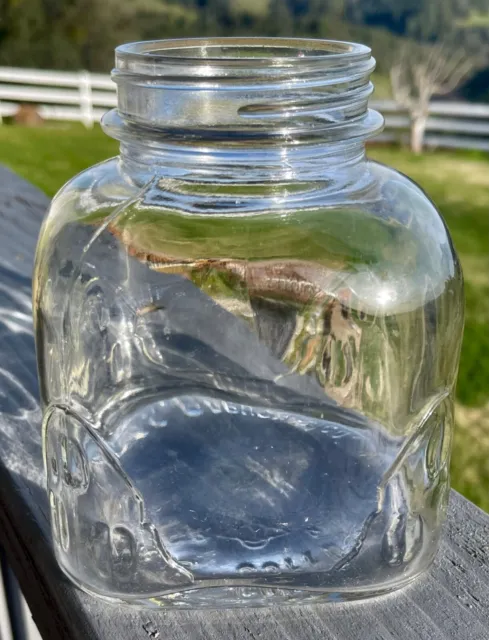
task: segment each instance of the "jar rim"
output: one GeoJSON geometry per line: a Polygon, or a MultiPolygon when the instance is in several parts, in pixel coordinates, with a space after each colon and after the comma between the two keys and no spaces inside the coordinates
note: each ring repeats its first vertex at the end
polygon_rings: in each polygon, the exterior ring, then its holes
{"type": "Polygon", "coordinates": [[[150,75],[159,75],[157,65],[191,64],[195,66],[214,64],[234,67],[255,66],[272,68],[293,66],[297,68],[318,64],[332,66],[348,64],[368,60],[371,56],[371,50],[367,45],[343,41],[324,39],[302,38],[254,37],[211,37],[209,38],[185,38],[132,42],[120,45],[116,49],[116,67],[130,71],[133,64],[137,66],[137,72],[150,75]]]}
{"type": "MultiPolygon", "coordinates": [[[[307,38],[233,37],[228,38],[191,38],[133,42],[119,46],[116,50],[116,66],[111,75],[118,87],[118,116],[128,125],[155,130],[172,139],[212,140],[221,144],[241,144],[245,139],[257,144],[288,140],[292,144],[307,140],[343,140],[355,137],[364,139],[378,131],[383,119],[368,110],[368,100],[373,88],[369,78],[376,64],[368,46],[340,41],[307,38]]],[[[106,117],[104,123],[116,121],[106,117]]]]}

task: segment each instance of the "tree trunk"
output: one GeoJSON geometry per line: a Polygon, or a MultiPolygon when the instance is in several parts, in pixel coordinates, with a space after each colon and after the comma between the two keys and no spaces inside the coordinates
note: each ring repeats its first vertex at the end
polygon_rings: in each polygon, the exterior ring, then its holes
{"type": "Polygon", "coordinates": [[[414,153],[419,154],[423,153],[425,131],[427,124],[427,116],[421,116],[413,117],[411,121],[411,149],[414,153]]]}

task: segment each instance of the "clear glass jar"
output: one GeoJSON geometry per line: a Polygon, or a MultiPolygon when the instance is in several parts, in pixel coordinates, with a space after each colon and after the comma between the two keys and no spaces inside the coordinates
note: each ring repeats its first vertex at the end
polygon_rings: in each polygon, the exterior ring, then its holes
{"type": "Polygon", "coordinates": [[[365,140],[381,129],[382,117],[367,108],[374,62],[365,46],[326,41],[241,38],[140,43],[121,46],[116,53],[118,108],[103,118],[104,131],[121,141],[120,155],[78,174],[55,197],[40,236],[35,277],[35,320],[44,417],[43,442],[55,546],[61,567],[83,589],[110,599],[140,604],[215,607],[348,599],[380,594],[407,584],[430,564],[436,551],[448,497],[454,390],[463,323],[463,287],[460,267],[445,225],[428,197],[405,176],[365,158],[365,140]]]}

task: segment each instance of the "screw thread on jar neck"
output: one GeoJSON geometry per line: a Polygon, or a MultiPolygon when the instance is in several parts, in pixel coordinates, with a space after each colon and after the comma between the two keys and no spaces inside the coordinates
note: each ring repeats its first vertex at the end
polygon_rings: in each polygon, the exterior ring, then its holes
{"type": "Polygon", "coordinates": [[[126,44],[116,49],[116,66],[113,77],[118,87],[118,107],[103,118],[105,132],[128,145],[150,140],[153,147],[173,145],[237,148],[244,147],[263,148],[332,143],[361,143],[381,130],[383,121],[378,113],[368,109],[368,100],[373,88],[369,77],[376,64],[369,48],[362,45],[323,40],[268,38],[215,38],[159,41],[126,44]]]}

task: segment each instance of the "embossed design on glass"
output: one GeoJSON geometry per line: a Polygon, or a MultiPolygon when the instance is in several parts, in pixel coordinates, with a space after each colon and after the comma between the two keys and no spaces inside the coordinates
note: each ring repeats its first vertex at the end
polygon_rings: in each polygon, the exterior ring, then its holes
{"type": "Polygon", "coordinates": [[[126,44],[117,50],[114,78],[118,85],[118,108],[103,117],[105,132],[121,141],[121,154],[74,177],[55,197],[39,239],[34,288],[37,346],[44,415],[44,452],[55,545],[61,567],[82,588],[107,598],[151,606],[212,607],[340,600],[375,595],[403,586],[428,567],[436,551],[448,496],[453,395],[463,323],[463,288],[460,267],[444,223],[426,195],[406,177],[365,157],[365,141],[381,129],[382,118],[367,108],[374,62],[366,46],[313,40],[235,39],[126,44]]]}

